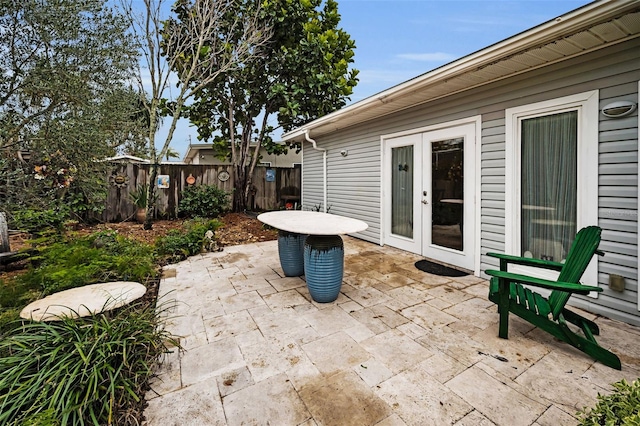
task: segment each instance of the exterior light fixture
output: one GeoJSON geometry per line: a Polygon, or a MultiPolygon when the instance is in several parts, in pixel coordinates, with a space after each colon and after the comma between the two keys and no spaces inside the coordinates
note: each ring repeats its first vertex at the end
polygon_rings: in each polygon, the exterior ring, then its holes
{"type": "Polygon", "coordinates": [[[340,154],[344,157],[348,156],[348,150],[342,150],[341,149],[340,154]]]}
{"type": "Polygon", "coordinates": [[[612,118],[619,118],[627,116],[634,112],[637,108],[637,104],[631,101],[616,101],[605,105],[602,109],[602,113],[605,117],[612,118]]]}

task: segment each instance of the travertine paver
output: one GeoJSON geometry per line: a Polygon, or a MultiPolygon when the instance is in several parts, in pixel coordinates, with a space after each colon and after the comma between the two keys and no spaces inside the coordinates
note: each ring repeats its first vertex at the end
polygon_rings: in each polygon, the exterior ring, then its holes
{"type": "Polygon", "coordinates": [[[224,409],[227,417],[227,424],[232,426],[239,425],[297,425],[307,420],[311,417],[303,402],[285,374],[280,374],[268,378],[251,386],[242,389],[223,398],[224,409]]]}
{"type": "Polygon", "coordinates": [[[391,406],[394,411],[400,416],[407,425],[425,425],[429,424],[438,425],[452,424],[464,417],[469,412],[474,408],[446,387],[434,379],[428,374],[419,368],[412,368],[401,373],[378,385],[376,393],[391,406]]]}
{"type": "Polygon", "coordinates": [[[468,414],[463,418],[457,422],[456,422],[454,426],[494,426],[495,424],[480,413],[476,410],[474,410],[468,414]]]}
{"type": "Polygon", "coordinates": [[[145,410],[146,424],[151,425],[188,426],[199,426],[203,425],[220,426],[227,424],[225,414],[216,384],[215,379],[207,379],[183,388],[167,395],[149,400],[147,409],[145,410]]]}
{"type": "Polygon", "coordinates": [[[600,342],[620,355],[624,368],[620,372],[605,366],[520,319],[510,315],[509,340],[497,338],[497,307],[487,300],[488,283],[477,277],[441,277],[421,272],[412,265],[421,257],[396,249],[383,247],[346,237],[344,285],[337,301],[323,305],[312,301],[303,277],[284,277],[279,265],[276,241],[224,248],[223,252],[199,255],[167,267],[159,289],[166,328],[179,337],[183,350],[170,353],[147,394],[146,425],[277,425],[288,426],[349,425],[368,426],[445,425],[467,426],[514,425],[548,426],[576,424],[576,410],[596,403],[596,394],[611,391],[611,383],[623,378],[630,380],[640,377],[640,329],[582,311],[582,315],[595,320],[601,326],[600,342]]]}
{"type": "Polygon", "coordinates": [[[353,371],[342,371],[328,377],[317,377],[304,385],[299,393],[316,422],[321,425],[374,425],[388,417],[391,413],[391,408],[365,383],[353,371]]]}
{"type": "Polygon", "coordinates": [[[245,362],[243,356],[233,338],[225,338],[189,350],[185,352],[181,359],[181,373],[183,386],[187,386],[199,382],[207,378],[216,376],[244,366],[245,362]]]}
{"type": "Polygon", "coordinates": [[[546,406],[522,394],[501,382],[486,372],[474,366],[461,373],[446,383],[447,387],[473,406],[483,415],[498,425],[509,426],[530,425],[546,410],[546,406]],[[484,386],[477,386],[481,382],[484,386]]]}
{"type": "Polygon", "coordinates": [[[332,335],[321,338],[315,341],[302,346],[305,351],[311,360],[323,374],[332,374],[339,370],[349,370],[354,366],[360,364],[370,358],[369,353],[344,332],[339,332],[332,335]]]}

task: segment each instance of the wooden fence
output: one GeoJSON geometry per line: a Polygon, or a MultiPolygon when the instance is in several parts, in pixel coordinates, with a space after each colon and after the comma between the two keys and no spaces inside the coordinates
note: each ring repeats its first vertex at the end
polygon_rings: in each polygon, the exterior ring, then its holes
{"type": "MultiPolygon", "coordinates": [[[[182,193],[185,187],[191,185],[213,185],[228,192],[233,192],[234,186],[231,167],[224,165],[204,165],[164,164],[159,167],[158,175],[168,176],[168,188],[155,188],[158,195],[155,214],[155,218],[175,218],[182,193]],[[226,172],[230,176],[227,180],[223,180],[226,172]]],[[[106,222],[113,222],[133,219],[136,209],[128,194],[138,186],[146,184],[150,166],[146,164],[126,164],[114,164],[111,173],[108,177],[110,185],[105,210],[101,219],[106,222]]],[[[274,210],[283,207],[282,195],[291,187],[299,189],[301,185],[301,171],[300,167],[292,168],[278,168],[256,167],[253,178],[253,190],[249,202],[249,208],[254,211],[274,210]]]]}

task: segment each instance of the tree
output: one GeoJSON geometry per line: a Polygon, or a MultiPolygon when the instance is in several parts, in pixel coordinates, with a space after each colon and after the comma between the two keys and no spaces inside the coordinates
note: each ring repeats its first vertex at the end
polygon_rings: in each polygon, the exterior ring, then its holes
{"type": "Polygon", "coordinates": [[[142,14],[135,13],[130,0],[124,0],[123,4],[132,18],[131,27],[139,41],[142,60],[138,80],[139,89],[143,93],[142,100],[149,118],[148,145],[148,156],[151,161],[151,171],[149,179],[149,199],[144,229],[151,229],[155,195],[155,184],[159,162],[168,153],[177,123],[181,116],[186,103],[193,95],[217,79],[218,75],[229,72],[253,57],[269,36],[267,28],[259,24],[256,13],[235,14],[231,7],[233,2],[228,0],[177,0],[171,11],[180,15],[179,21],[174,17],[164,18],[164,0],[143,0],[144,10],[142,14]],[[167,114],[171,119],[167,136],[158,150],[155,137],[160,124],[157,117],[161,111],[167,114]],[[174,72],[177,78],[176,93],[165,96],[174,72]]]}
{"type": "Polygon", "coordinates": [[[127,36],[128,25],[124,18],[108,6],[106,0],[55,0],[2,0],[0,4],[0,144],[0,177],[3,181],[3,208],[50,208],[52,204],[66,208],[76,206],[77,211],[104,207],[105,180],[103,171],[108,164],[95,161],[114,154],[123,144],[132,139],[139,124],[135,122],[133,97],[128,86],[137,57],[135,49],[127,36]],[[23,149],[32,152],[28,163],[19,155],[23,149]]]}
{"type": "Polygon", "coordinates": [[[97,93],[129,78],[132,62],[136,60],[131,45],[126,37],[126,27],[124,19],[105,6],[105,0],[89,0],[81,2],[70,0],[47,1],[29,0],[5,0],[0,3],[0,68],[0,117],[2,125],[0,139],[0,149],[13,144],[38,128],[40,123],[50,117],[64,115],[71,106],[80,106],[95,98],[97,93]]]}
{"type": "MultiPolygon", "coordinates": [[[[260,54],[240,66],[219,73],[197,92],[194,101],[188,108],[188,117],[197,127],[200,140],[212,140],[215,151],[227,153],[232,164],[235,184],[233,207],[236,212],[246,210],[252,183],[252,175],[259,158],[259,150],[262,145],[270,153],[284,153],[289,147],[274,143],[272,136],[275,127],[268,123],[277,114],[278,125],[286,131],[344,106],[357,82],[357,70],[348,69],[353,60],[355,44],[347,33],[338,27],[340,20],[336,0],[265,0],[260,3],[259,15],[261,24],[271,28],[271,39],[260,48],[260,54]]],[[[251,14],[256,8],[255,2],[248,0],[237,0],[233,2],[236,14],[251,14]]],[[[181,19],[189,14],[179,14],[181,19]]]]}

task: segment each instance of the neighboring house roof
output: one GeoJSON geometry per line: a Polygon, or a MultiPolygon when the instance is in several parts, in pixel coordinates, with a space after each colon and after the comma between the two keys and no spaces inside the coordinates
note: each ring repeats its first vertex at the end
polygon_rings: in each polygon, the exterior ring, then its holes
{"type": "Polygon", "coordinates": [[[104,159],[104,161],[112,161],[117,162],[117,161],[133,163],[149,163],[149,160],[134,156],[130,155],[117,155],[119,156],[109,157],[104,159]]]}
{"type": "Polygon", "coordinates": [[[185,154],[182,161],[185,163],[191,163],[193,160],[198,154],[200,150],[208,149],[212,149],[212,144],[189,144],[189,145],[185,154]]]}
{"type": "MultiPolygon", "coordinates": [[[[119,156],[109,157],[100,161],[122,162],[136,164],[149,164],[151,160],[129,155],[117,155],[119,156]]],[[[184,164],[181,162],[161,161],[160,164],[184,164]]]]}
{"type": "Polygon", "coordinates": [[[430,101],[481,86],[629,40],[640,36],[640,0],[607,0],[594,2],[540,25],[438,68],[301,126],[283,135],[283,141],[303,140],[306,132],[313,138],[430,101]]]}
{"type": "MultiPolygon", "coordinates": [[[[187,149],[182,161],[185,163],[192,163],[194,158],[199,154],[201,150],[212,150],[214,146],[210,143],[206,143],[202,144],[190,144],[187,149]]],[[[250,146],[255,147],[255,142],[252,142],[250,146]]]]}

